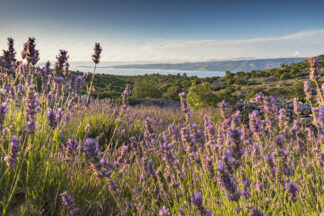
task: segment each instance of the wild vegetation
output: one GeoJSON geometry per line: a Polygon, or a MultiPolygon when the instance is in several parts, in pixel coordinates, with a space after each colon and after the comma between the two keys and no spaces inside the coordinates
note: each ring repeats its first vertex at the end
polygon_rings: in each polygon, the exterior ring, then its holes
{"type": "MultiPolygon", "coordinates": [[[[43,68],[35,67],[40,57],[33,37],[24,44],[22,59],[18,62],[13,39],[8,38],[8,49],[3,51],[1,62],[0,121],[1,132],[0,141],[0,211],[4,215],[178,215],[318,215],[324,211],[324,155],[323,151],[324,133],[324,87],[319,87],[320,71],[318,58],[310,58],[308,62],[310,76],[304,87],[305,99],[312,104],[313,119],[312,126],[307,127],[298,119],[291,122],[285,114],[285,109],[278,110],[274,102],[275,98],[266,96],[262,93],[256,94],[255,99],[260,109],[252,112],[247,123],[241,121],[240,112],[233,110],[227,102],[223,101],[216,107],[192,110],[188,104],[189,100],[197,100],[195,94],[209,95],[213,88],[210,83],[190,84],[198,78],[181,77],[178,90],[173,90],[180,96],[181,108],[173,107],[160,108],[156,107],[129,106],[130,81],[109,76],[104,76],[126,87],[119,101],[93,99],[92,95],[101,75],[70,74],[67,51],[60,50],[53,68],[48,64],[43,68]],[[316,86],[316,97],[312,94],[311,84],[316,86]],[[189,93],[182,92],[184,86],[189,87],[189,93]]],[[[99,63],[102,48],[96,43],[93,56],[94,66],[99,63]]],[[[296,97],[294,111],[299,116],[300,104],[296,97]]],[[[175,79],[171,76],[152,75],[160,79],[175,79]]],[[[137,93],[136,78],[133,92],[137,93]]],[[[116,90],[116,94],[121,91],[111,87],[110,92],[116,90]]],[[[221,90],[227,97],[226,88],[221,90]]],[[[207,100],[208,105],[214,105],[207,100]]]]}
{"type": "MultiPolygon", "coordinates": [[[[296,64],[286,65],[282,64],[280,68],[243,72],[232,73],[227,71],[225,77],[217,77],[199,78],[195,76],[188,77],[185,73],[182,75],[164,75],[156,74],[141,76],[118,76],[102,74],[96,74],[94,79],[95,89],[93,96],[100,99],[107,98],[114,98],[118,100],[126,85],[129,84],[133,90],[129,99],[131,104],[136,104],[148,99],[152,100],[167,100],[180,101],[178,94],[184,92],[188,93],[188,101],[191,106],[195,108],[207,107],[212,105],[215,106],[224,99],[231,104],[241,99],[252,99],[259,91],[266,95],[284,99],[282,98],[291,99],[297,96],[301,101],[305,102],[304,90],[304,83],[307,79],[309,65],[306,60],[296,64]]],[[[319,66],[324,69],[324,56],[319,56],[319,66]]],[[[91,82],[91,75],[86,79],[86,83],[91,82]]],[[[323,81],[321,78],[318,82],[320,86],[323,81]]],[[[77,72],[71,73],[80,75],[83,73],[77,72]]],[[[315,91],[315,85],[311,84],[314,91],[315,91]]]]}

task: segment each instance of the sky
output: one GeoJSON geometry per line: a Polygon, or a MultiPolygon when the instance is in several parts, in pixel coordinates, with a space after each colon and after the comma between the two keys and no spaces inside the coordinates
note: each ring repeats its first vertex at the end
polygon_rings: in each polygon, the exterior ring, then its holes
{"type": "Polygon", "coordinates": [[[204,61],[221,59],[254,58],[305,57],[324,53],[324,0],[162,0],[51,0],[0,0],[0,50],[6,49],[7,37],[13,37],[15,41],[15,47],[20,53],[23,43],[27,41],[28,37],[35,37],[40,54],[41,61],[54,60],[59,50],[64,49],[70,53],[70,61],[90,61],[93,48],[95,42],[99,42],[103,48],[102,61],[121,62],[139,61],[156,62],[175,62],[204,61]]]}

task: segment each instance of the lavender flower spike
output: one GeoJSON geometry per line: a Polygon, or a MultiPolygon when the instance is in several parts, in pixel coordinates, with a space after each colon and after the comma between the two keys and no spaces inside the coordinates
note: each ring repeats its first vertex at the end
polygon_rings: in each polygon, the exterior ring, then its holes
{"type": "Polygon", "coordinates": [[[49,108],[47,112],[47,119],[49,120],[49,124],[52,129],[54,130],[57,126],[57,122],[56,113],[53,109],[49,108]]]}
{"type": "Polygon", "coordinates": [[[193,205],[197,207],[199,211],[201,216],[210,216],[212,215],[211,212],[207,212],[207,211],[204,207],[202,201],[202,197],[200,193],[196,191],[195,190],[194,195],[191,199],[193,205]]]}
{"type": "Polygon", "coordinates": [[[35,133],[37,126],[36,115],[38,111],[39,108],[38,105],[37,93],[35,91],[35,87],[34,85],[30,85],[27,90],[25,104],[26,102],[26,113],[27,111],[26,118],[26,130],[30,133],[35,133]]]}
{"type": "Polygon", "coordinates": [[[297,197],[295,196],[297,196],[298,188],[295,182],[293,181],[291,181],[291,182],[285,185],[285,188],[289,194],[290,197],[293,202],[296,202],[297,201],[297,197]]]}
{"type": "Polygon", "coordinates": [[[305,81],[304,84],[304,90],[306,97],[307,100],[311,100],[312,98],[311,83],[307,81],[305,81]]]}
{"type": "Polygon", "coordinates": [[[191,116],[191,112],[189,107],[187,103],[186,97],[185,96],[185,92],[181,92],[180,94],[179,92],[180,102],[181,100],[181,105],[182,109],[185,114],[186,119],[186,123],[189,123],[191,116]]]}
{"type": "Polygon", "coordinates": [[[164,206],[163,205],[159,212],[159,216],[170,216],[171,215],[169,209],[164,206]]]}
{"type": "Polygon", "coordinates": [[[75,207],[75,202],[74,204],[75,200],[72,197],[67,194],[67,192],[64,192],[60,194],[62,202],[62,203],[67,209],[70,213],[71,215],[75,215],[77,213],[77,209],[75,207]]]}
{"type": "Polygon", "coordinates": [[[28,63],[34,65],[39,61],[39,51],[35,49],[36,45],[35,42],[35,38],[30,38],[27,40],[29,41],[24,44],[24,48],[22,52],[22,58],[27,60],[28,63]]]}
{"type": "Polygon", "coordinates": [[[308,61],[310,65],[310,80],[315,81],[319,80],[320,76],[319,67],[319,59],[315,57],[312,57],[308,59],[308,61]]]}
{"type": "Polygon", "coordinates": [[[95,43],[94,54],[92,55],[92,59],[95,64],[98,64],[100,62],[100,58],[101,56],[100,55],[102,51],[102,49],[99,43],[95,43]]]}
{"type": "Polygon", "coordinates": [[[7,102],[3,102],[1,103],[0,104],[0,128],[1,128],[4,122],[6,114],[9,110],[9,107],[7,102]]]}
{"type": "Polygon", "coordinates": [[[12,136],[10,146],[9,152],[7,156],[4,159],[9,167],[14,167],[16,163],[17,159],[17,157],[19,154],[19,143],[22,139],[23,138],[19,137],[18,141],[15,136],[12,136]]]}

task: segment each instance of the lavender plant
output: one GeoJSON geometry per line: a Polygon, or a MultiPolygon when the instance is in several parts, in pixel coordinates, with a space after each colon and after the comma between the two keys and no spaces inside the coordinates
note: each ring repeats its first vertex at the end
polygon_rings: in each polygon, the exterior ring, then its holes
{"type": "MultiPolygon", "coordinates": [[[[305,126],[298,117],[294,122],[287,115],[288,109],[278,109],[275,104],[275,99],[258,93],[255,99],[258,106],[249,116],[247,122],[242,117],[242,113],[232,110],[230,105],[225,100],[216,108],[191,111],[184,93],[180,93],[181,108],[146,106],[130,106],[127,101],[130,90],[127,86],[123,95],[123,104],[119,104],[100,100],[85,101],[80,97],[87,74],[75,76],[69,72],[68,51],[61,50],[52,70],[48,62],[43,69],[36,69],[40,53],[36,49],[36,41],[32,37],[24,46],[22,57],[28,62],[17,65],[13,41],[9,39],[9,47],[1,61],[1,71],[6,73],[6,78],[1,80],[3,88],[0,92],[0,150],[0,209],[2,215],[62,215],[71,214],[94,215],[274,215],[318,215],[324,211],[323,185],[324,179],[324,155],[323,151],[324,127],[323,89],[318,87],[319,71],[317,60],[310,60],[310,78],[312,83],[317,83],[317,100],[315,104],[310,82],[305,83],[305,95],[314,110],[311,125],[305,126]],[[36,86],[37,80],[41,81],[42,87],[36,86]]],[[[95,67],[100,61],[102,48],[96,43],[93,58],[95,67]]],[[[295,101],[295,112],[300,118],[302,105],[296,97],[295,101]]]]}

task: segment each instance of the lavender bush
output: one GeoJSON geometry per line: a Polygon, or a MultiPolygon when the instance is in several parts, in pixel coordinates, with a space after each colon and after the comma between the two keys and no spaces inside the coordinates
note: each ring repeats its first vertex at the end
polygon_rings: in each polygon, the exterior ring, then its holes
{"type": "MultiPolygon", "coordinates": [[[[25,43],[21,61],[17,59],[13,39],[8,38],[8,49],[3,52],[0,69],[0,130],[0,164],[0,210],[3,215],[265,215],[318,215],[324,211],[324,154],[323,150],[324,134],[324,111],[323,90],[318,87],[317,103],[313,105],[313,123],[306,127],[299,119],[292,121],[285,115],[285,109],[278,109],[273,98],[258,94],[255,99],[260,108],[250,113],[248,122],[241,121],[241,112],[233,110],[224,100],[218,107],[199,110],[191,110],[187,103],[185,93],[180,93],[182,108],[164,108],[155,107],[129,106],[128,97],[131,93],[128,86],[122,96],[122,104],[114,103],[110,101],[91,99],[92,81],[88,87],[84,86],[85,76],[74,76],[69,72],[68,51],[60,50],[53,68],[49,62],[42,68],[36,67],[40,53],[36,48],[36,40],[31,38],[25,43]],[[87,95],[81,95],[82,88],[88,88],[87,95]]],[[[311,82],[316,84],[319,77],[317,60],[310,57],[310,82],[305,84],[305,94],[311,104],[310,88],[311,82]]],[[[95,66],[100,63],[101,46],[97,43],[92,57],[95,66]]],[[[299,114],[301,106],[296,97],[295,102],[295,114],[299,114]]]]}

